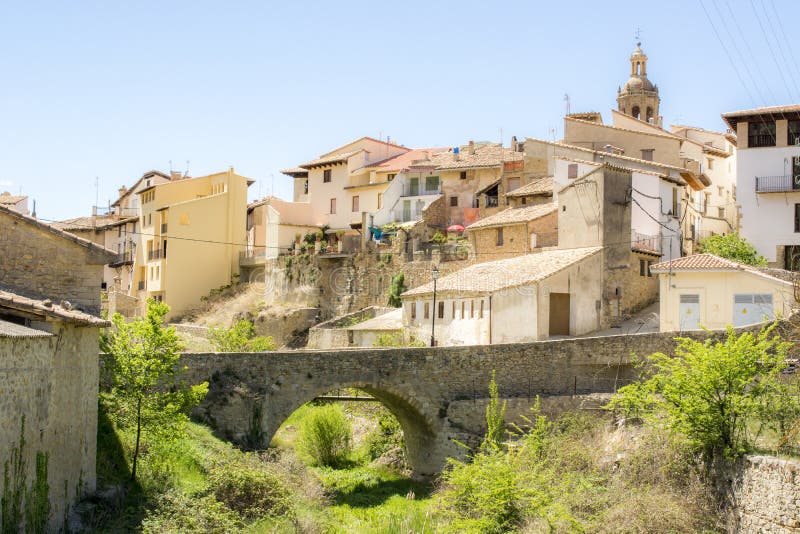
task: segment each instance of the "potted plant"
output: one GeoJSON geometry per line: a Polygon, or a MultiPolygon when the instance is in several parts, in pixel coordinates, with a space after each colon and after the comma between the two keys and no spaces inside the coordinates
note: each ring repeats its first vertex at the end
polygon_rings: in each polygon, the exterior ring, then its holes
{"type": "Polygon", "coordinates": [[[343,239],[345,234],[345,230],[337,230],[336,234],[337,238],[338,253],[342,253],[343,251],[344,245],[344,241],[343,239]]]}
{"type": "Polygon", "coordinates": [[[320,250],[321,250],[322,232],[316,232],[315,237],[314,248],[315,254],[319,254],[320,250]]]}
{"type": "Polygon", "coordinates": [[[324,253],[329,252],[328,247],[328,242],[323,240],[324,241],[319,242],[321,251],[324,253]]]}

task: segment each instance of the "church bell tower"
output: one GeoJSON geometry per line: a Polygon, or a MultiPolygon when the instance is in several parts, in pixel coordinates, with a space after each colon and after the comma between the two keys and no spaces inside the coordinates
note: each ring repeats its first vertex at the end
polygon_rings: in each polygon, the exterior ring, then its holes
{"type": "Polygon", "coordinates": [[[630,58],[631,68],[630,77],[624,85],[618,89],[618,110],[622,113],[652,124],[661,127],[662,121],[659,111],[660,99],[657,86],[652,83],[647,77],[647,57],[641,49],[641,43],[637,43],[637,46],[630,58]]]}

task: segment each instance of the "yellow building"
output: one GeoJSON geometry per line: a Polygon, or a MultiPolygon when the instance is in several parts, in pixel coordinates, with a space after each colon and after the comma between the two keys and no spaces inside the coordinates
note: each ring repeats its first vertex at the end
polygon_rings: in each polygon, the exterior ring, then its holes
{"type": "Polygon", "coordinates": [[[796,303],[794,294],[793,273],[782,269],[758,268],[710,254],[698,254],[652,265],[650,271],[659,276],[660,292],[660,331],[681,331],[694,330],[704,327],[714,330],[723,329],[730,325],[737,327],[758,323],[781,316],[789,316],[796,303]]]}
{"type": "Polygon", "coordinates": [[[229,171],[196,178],[186,178],[154,185],[139,191],[141,211],[139,244],[136,248],[131,293],[143,302],[150,297],[164,301],[171,307],[170,315],[178,314],[199,303],[201,298],[212,290],[229,284],[239,273],[239,253],[244,250],[244,238],[246,234],[247,188],[253,181],[236,174],[232,167],[229,171]]]}

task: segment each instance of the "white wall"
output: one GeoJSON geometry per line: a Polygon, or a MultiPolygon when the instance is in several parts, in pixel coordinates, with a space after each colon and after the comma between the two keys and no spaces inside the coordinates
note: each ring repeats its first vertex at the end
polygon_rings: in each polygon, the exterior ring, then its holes
{"type": "Polygon", "coordinates": [[[740,234],[753,244],[759,253],[771,262],[776,262],[776,250],[779,245],[800,245],[800,234],[794,232],[794,204],[800,202],[800,192],[755,194],[755,177],[791,175],[792,156],[800,156],[800,147],[741,148],[737,153],[737,199],[741,206],[740,234]]]}

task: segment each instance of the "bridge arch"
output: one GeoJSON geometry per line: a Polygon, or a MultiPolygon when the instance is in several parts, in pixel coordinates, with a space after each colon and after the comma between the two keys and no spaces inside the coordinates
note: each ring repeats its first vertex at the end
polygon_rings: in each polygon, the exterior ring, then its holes
{"type": "Polygon", "coordinates": [[[440,441],[441,430],[437,415],[429,412],[425,403],[401,392],[390,385],[356,381],[342,381],[314,387],[300,395],[283,395],[279,392],[275,392],[264,399],[261,423],[264,443],[268,444],[283,423],[288,419],[291,414],[303,405],[324,394],[339,389],[356,388],[369,394],[386,407],[389,412],[397,419],[403,431],[409,463],[412,469],[412,476],[416,478],[424,478],[432,476],[440,471],[444,463],[440,441]]]}

